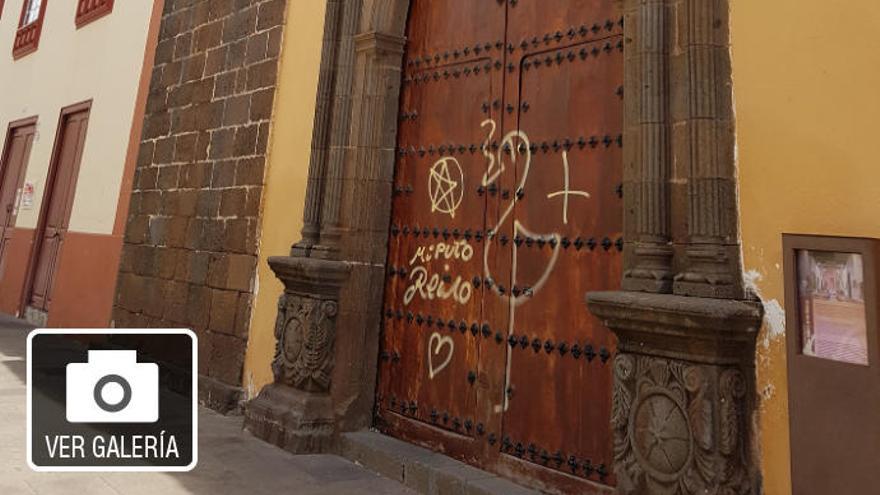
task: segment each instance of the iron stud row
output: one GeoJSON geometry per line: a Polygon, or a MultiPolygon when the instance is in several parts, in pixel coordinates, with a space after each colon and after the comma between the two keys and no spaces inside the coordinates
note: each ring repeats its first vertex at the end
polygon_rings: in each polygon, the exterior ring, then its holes
{"type": "MultiPolygon", "coordinates": [[[[546,245],[556,249],[557,244],[566,250],[572,247],[579,251],[586,247],[591,251],[595,250],[600,244],[605,251],[610,251],[611,247],[616,247],[618,251],[622,251],[624,247],[624,241],[622,237],[614,241],[608,237],[604,237],[599,241],[594,237],[587,238],[577,237],[573,240],[566,236],[561,238],[558,243],[555,238],[548,240],[541,238],[535,238],[528,236],[515,235],[512,240],[516,246],[530,248],[535,247],[542,250],[546,245]]],[[[400,227],[394,223],[390,230],[393,237],[411,235],[415,238],[421,237],[428,238],[432,236],[436,239],[441,237],[445,240],[454,239],[460,239],[482,241],[484,235],[482,230],[473,231],[469,229],[462,232],[458,228],[450,231],[447,227],[441,232],[436,226],[433,230],[426,227],[420,229],[416,226],[412,228],[408,226],[400,227]]],[[[511,239],[505,234],[500,234],[498,238],[499,243],[504,246],[510,243],[511,239]]],[[[485,237],[491,239],[495,237],[495,233],[490,230],[485,233],[485,237]]],[[[622,197],[622,187],[620,193],[622,197]]]]}
{"type": "MultiPolygon", "coordinates": [[[[587,148],[596,149],[602,144],[605,148],[610,148],[612,144],[616,144],[618,148],[623,148],[623,134],[615,136],[604,134],[606,135],[581,136],[575,139],[568,138],[530,142],[529,149],[533,154],[540,150],[544,153],[552,152],[571,151],[575,146],[582,150],[587,148]]],[[[422,158],[426,156],[448,156],[463,155],[467,153],[474,154],[478,151],[483,152],[487,147],[483,144],[456,144],[450,143],[436,146],[430,144],[427,148],[422,146],[399,147],[397,151],[400,157],[415,156],[422,158]]],[[[488,147],[493,151],[497,151],[499,146],[497,142],[491,142],[488,147]]],[[[524,143],[520,143],[517,150],[520,154],[524,154],[526,150],[524,143]]],[[[510,152],[509,144],[505,144],[502,149],[506,152],[510,152]]],[[[508,111],[512,112],[514,107],[510,106],[508,111]]]]}
{"type": "Polygon", "coordinates": [[[558,51],[553,55],[548,54],[543,56],[537,55],[523,59],[522,66],[524,70],[528,70],[532,68],[537,69],[543,66],[548,68],[561,65],[565,62],[574,62],[578,60],[584,61],[591,57],[595,58],[604,52],[606,54],[611,54],[616,50],[622,53],[624,46],[622,40],[614,44],[607,42],[601,47],[595,46],[590,49],[583,47],[578,50],[558,51]]]}
{"type": "Polygon", "coordinates": [[[590,459],[579,460],[575,455],[565,456],[561,450],[557,450],[553,453],[533,443],[525,445],[521,442],[515,441],[505,434],[502,440],[501,445],[502,451],[518,458],[527,458],[533,462],[561,470],[564,463],[572,474],[582,474],[588,478],[595,474],[603,481],[609,473],[604,463],[595,467],[590,459]]]}
{"type": "MultiPolygon", "coordinates": [[[[505,48],[504,43],[500,40],[493,42],[485,42],[430,54],[409,56],[405,66],[412,68],[418,68],[422,66],[430,67],[468,57],[472,54],[476,56],[496,50],[501,50],[505,48]]],[[[605,32],[613,32],[615,27],[623,28],[625,18],[621,17],[616,21],[607,18],[603,23],[596,22],[591,25],[572,26],[564,33],[558,30],[552,33],[547,33],[540,37],[536,36],[530,39],[523,39],[518,46],[522,51],[528,50],[530,46],[534,48],[542,44],[561,43],[567,37],[571,41],[579,36],[583,38],[591,34],[595,36],[602,32],[604,27],[605,32]]],[[[516,48],[512,43],[507,43],[506,50],[511,53],[515,52],[516,48]]],[[[515,5],[515,1],[511,1],[511,5],[515,5]]]]}

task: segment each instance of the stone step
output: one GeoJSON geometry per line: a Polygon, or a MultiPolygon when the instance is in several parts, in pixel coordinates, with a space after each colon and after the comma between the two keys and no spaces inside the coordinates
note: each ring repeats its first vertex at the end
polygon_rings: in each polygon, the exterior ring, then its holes
{"type": "Polygon", "coordinates": [[[498,476],[471,466],[446,456],[374,431],[363,431],[343,434],[339,445],[340,455],[358,464],[383,476],[399,482],[420,493],[427,495],[523,495],[540,493],[516,484],[498,476]]]}

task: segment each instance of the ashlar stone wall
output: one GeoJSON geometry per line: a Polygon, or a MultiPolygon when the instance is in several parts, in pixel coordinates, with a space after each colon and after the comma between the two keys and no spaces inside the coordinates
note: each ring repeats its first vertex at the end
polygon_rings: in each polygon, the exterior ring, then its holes
{"type": "Polygon", "coordinates": [[[114,311],[115,327],[189,327],[199,335],[200,396],[206,403],[221,410],[235,407],[240,397],[242,370],[253,298],[261,199],[286,0],[166,0],[159,36],[125,237],[114,311]]]}

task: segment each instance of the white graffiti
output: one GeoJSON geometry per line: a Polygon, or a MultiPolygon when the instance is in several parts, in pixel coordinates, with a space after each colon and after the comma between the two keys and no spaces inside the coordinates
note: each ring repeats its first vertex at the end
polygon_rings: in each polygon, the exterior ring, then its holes
{"type": "MultiPolygon", "coordinates": [[[[514,236],[530,237],[537,241],[543,241],[551,243],[553,250],[550,261],[542,274],[535,283],[530,286],[530,290],[519,295],[510,294],[501,296],[510,298],[513,306],[517,306],[525,302],[545,285],[555,267],[560,250],[561,235],[557,233],[541,234],[530,231],[519,220],[513,219],[514,236]]],[[[503,138],[499,152],[497,161],[500,165],[498,172],[490,177],[494,182],[500,176],[500,172],[505,170],[503,163],[504,157],[506,148],[510,156],[511,164],[515,167],[521,152],[525,153],[521,180],[516,188],[520,191],[524,190],[529,177],[532,157],[528,135],[521,131],[512,131],[503,138]]],[[[513,212],[517,203],[521,201],[521,195],[515,194],[496,225],[489,230],[484,248],[484,271],[486,278],[493,280],[491,269],[489,263],[491,249],[498,231],[507,221],[513,212]]],[[[512,266],[512,285],[517,285],[517,253],[518,249],[514,244],[512,266]]]]}
{"type": "Polygon", "coordinates": [[[588,199],[592,196],[584,191],[570,191],[570,177],[567,151],[563,151],[564,186],[564,190],[548,194],[546,198],[551,199],[559,196],[563,196],[563,223],[567,225],[568,223],[568,216],[569,196],[580,196],[588,199]]]}
{"type": "Polygon", "coordinates": [[[429,194],[431,202],[432,213],[437,212],[448,214],[453,218],[463,199],[464,181],[463,172],[460,164],[455,157],[443,157],[434,164],[430,170],[429,181],[429,194]]]}
{"type": "MultiPolygon", "coordinates": [[[[483,188],[495,183],[506,170],[508,165],[515,170],[518,162],[523,162],[516,191],[495,225],[487,231],[483,254],[483,269],[486,280],[493,281],[490,263],[490,252],[497,240],[499,230],[505,226],[524,196],[523,192],[528,182],[532,158],[531,144],[526,133],[519,130],[509,132],[502,140],[496,155],[492,153],[492,141],[497,130],[497,123],[490,118],[481,123],[481,128],[488,128],[487,136],[482,146],[482,155],[487,159],[487,166],[481,181],[483,188]]],[[[473,285],[458,275],[453,280],[448,263],[443,265],[444,274],[430,273],[425,265],[438,260],[470,261],[474,254],[473,247],[464,241],[438,243],[419,247],[408,263],[413,267],[409,277],[410,283],[404,294],[404,305],[409,305],[417,295],[423,300],[452,299],[461,304],[469,303],[473,292],[473,285]]],[[[501,291],[496,284],[493,292],[508,302],[508,336],[512,334],[515,324],[516,308],[526,302],[545,286],[554,270],[560,254],[562,237],[559,232],[539,233],[531,231],[517,219],[512,218],[513,237],[523,237],[552,246],[553,251],[541,275],[524,290],[515,294],[511,291],[501,291]]],[[[463,199],[464,180],[461,165],[454,157],[443,157],[434,164],[430,171],[429,192],[433,212],[447,213],[453,218],[463,199]]],[[[451,337],[433,333],[428,342],[428,373],[431,380],[451,363],[455,344],[451,337]],[[443,362],[435,363],[442,350],[449,347],[443,362]]],[[[567,151],[562,151],[563,190],[547,194],[546,199],[563,198],[562,220],[567,226],[569,219],[569,204],[571,196],[591,199],[589,192],[570,189],[570,171],[567,151]]],[[[522,283],[518,278],[518,244],[513,244],[511,266],[511,288],[522,283]]],[[[506,354],[505,391],[510,382],[513,353],[506,354]]],[[[500,403],[495,406],[496,414],[508,410],[509,398],[505,392],[500,403]]]]}
{"type": "MultiPolygon", "coordinates": [[[[518,204],[525,195],[519,194],[524,191],[529,178],[532,158],[531,144],[527,134],[521,130],[512,131],[504,137],[499,148],[497,157],[489,151],[489,145],[497,129],[495,121],[490,119],[483,122],[480,127],[491,127],[483,147],[483,154],[487,160],[487,169],[482,182],[484,187],[494,183],[505,172],[505,156],[509,159],[511,167],[516,170],[517,161],[522,160],[522,170],[516,193],[512,198],[495,226],[489,230],[484,248],[484,272],[487,279],[492,280],[492,274],[489,262],[491,250],[499,231],[506,223],[518,204]]],[[[515,324],[516,308],[526,302],[545,286],[554,270],[560,254],[562,237],[558,232],[542,233],[533,232],[523,225],[518,219],[514,218],[512,223],[514,236],[530,238],[535,241],[549,243],[553,249],[550,259],[540,277],[529,286],[528,290],[515,294],[511,290],[504,293],[496,288],[495,293],[508,301],[508,336],[512,334],[515,324]]],[[[563,151],[563,190],[548,194],[547,199],[563,197],[563,224],[568,224],[569,197],[574,196],[590,198],[590,194],[585,191],[571,191],[570,186],[570,174],[567,151],[563,151]]],[[[521,281],[518,278],[518,245],[513,244],[511,267],[511,287],[518,286],[521,281]]],[[[512,354],[507,352],[505,371],[505,391],[510,381],[512,362],[512,354]]],[[[505,392],[502,396],[502,402],[494,407],[497,414],[509,409],[509,397],[505,392]]]]}
{"type": "Polygon", "coordinates": [[[482,153],[488,161],[487,170],[482,179],[481,183],[484,187],[494,182],[501,174],[505,170],[503,162],[499,159],[499,167],[496,171],[496,158],[490,151],[491,141],[497,129],[497,123],[492,119],[487,119],[481,123],[481,129],[490,126],[491,128],[482,146],[482,153]]]}
{"type": "Polygon", "coordinates": [[[473,248],[466,240],[459,240],[451,243],[441,242],[427,246],[419,246],[409,262],[410,265],[414,265],[418,261],[423,263],[427,263],[435,259],[456,260],[460,260],[466,262],[471,260],[474,253],[473,248]]]}
{"type": "Polygon", "coordinates": [[[461,276],[457,276],[453,279],[449,273],[449,265],[444,265],[445,275],[437,273],[430,274],[425,266],[420,265],[414,267],[410,274],[410,284],[404,293],[403,301],[405,306],[410,304],[417,294],[423,300],[444,300],[451,299],[460,304],[466,304],[470,301],[473,291],[473,286],[469,281],[463,280],[461,276]]]}
{"type": "Polygon", "coordinates": [[[452,338],[448,336],[442,336],[436,332],[431,335],[428,344],[428,369],[429,379],[432,379],[449,365],[453,357],[454,351],[454,342],[452,338]],[[448,347],[447,355],[443,361],[435,366],[434,358],[439,356],[443,347],[448,347]]]}

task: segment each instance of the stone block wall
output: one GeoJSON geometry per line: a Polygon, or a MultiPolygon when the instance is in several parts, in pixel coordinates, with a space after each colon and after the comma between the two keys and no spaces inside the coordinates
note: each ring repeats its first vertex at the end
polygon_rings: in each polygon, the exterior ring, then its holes
{"type": "Polygon", "coordinates": [[[128,217],[113,316],[115,327],[190,327],[199,335],[200,396],[212,407],[223,410],[236,407],[241,394],[241,377],[253,300],[264,171],[281,44],[286,0],[166,0],[160,31],[128,217]]]}

